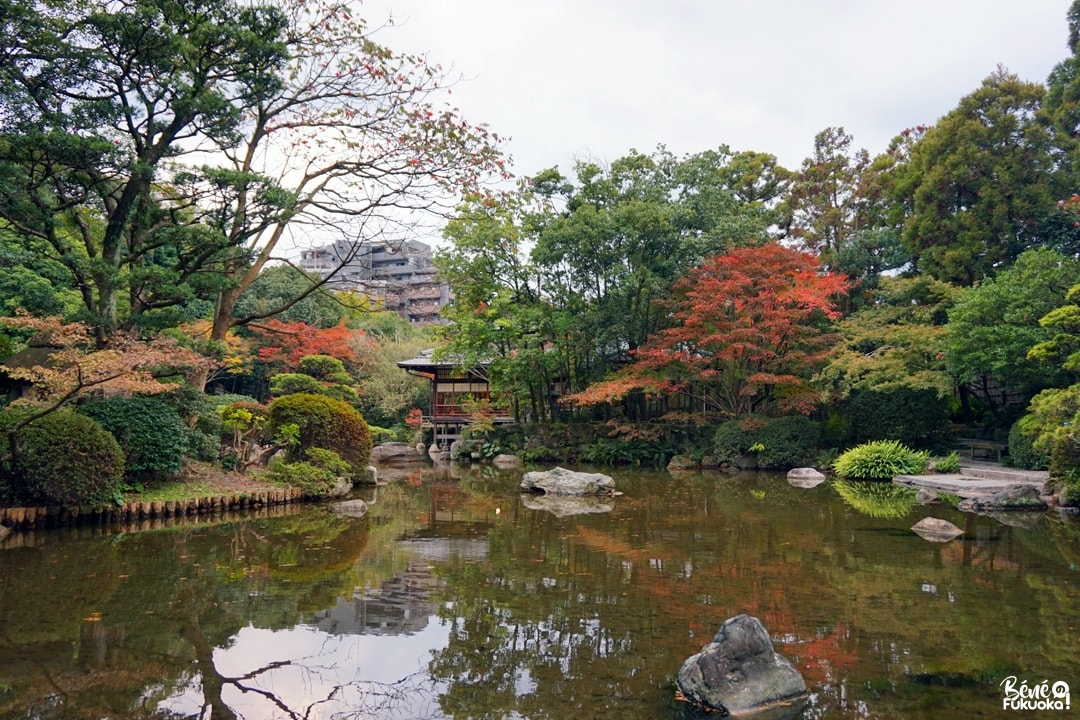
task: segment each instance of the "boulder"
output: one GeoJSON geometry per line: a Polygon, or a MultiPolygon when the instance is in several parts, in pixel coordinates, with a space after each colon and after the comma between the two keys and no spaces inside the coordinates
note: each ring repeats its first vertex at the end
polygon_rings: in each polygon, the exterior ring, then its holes
{"type": "Polygon", "coordinates": [[[451,459],[451,454],[449,450],[444,450],[437,444],[432,444],[429,449],[428,452],[429,457],[436,463],[449,463],[451,459]]]}
{"type": "Polygon", "coordinates": [[[359,481],[360,484],[371,485],[378,485],[378,469],[373,465],[368,465],[363,476],[359,481]]]}
{"type": "Polygon", "coordinates": [[[492,460],[492,465],[499,469],[510,469],[522,466],[522,460],[518,456],[509,454],[497,454],[492,460]]]}
{"type": "Polygon", "coordinates": [[[371,462],[378,464],[400,464],[427,463],[422,452],[418,452],[416,447],[405,443],[397,442],[387,442],[373,447],[371,453],[371,462]]]}
{"type": "Polygon", "coordinates": [[[560,518],[574,515],[607,513],[613,511],[613,506],[606,496],[583,496],[522,494],[521,499],[522,503],[528,510],[536,510],[549,512],[560,518]]]}
{"type": "Polygon", "coordinates": [[[363,500],[357,499],[333,503],[330,508],[336,513],[350,517],[360,518],[365,516],[368,510],[367,504],[363,500]]]}
{"type": "Polygon", "coordinates": [[[826,476],[816,469],[807,467],[801,468],[794,468],[788,471],[787,476],[787,480],[790,485],[797,488],[806,489],[813,488],[818,486],[825,482],[826,476]]]}
{"type": "Polygon", "coordinates": [[[740,456],[732,463],[740,470],[754,470],[758,469],[758,459],[756,455],[752,453],[747,453],[740,456]]]}
{"type": "Polygon", "coordinates": [[[351,478],[340,476],[335,478],[334,483],[327,492],[326,498],[338,498],[345,497],[351,492],[353,485],[351,478]]]}
{"type": "Polygon", "coordinates": [[[1024,510],[1029,511],[1046,509],[1047,505],[1040,495],[1038,489],[1031,485],[1012,485],[990,495],[978,497],[966,498],[959,503],[958,507],[961,511],[972,512],[1010,510],[1024,510]]]}
{"type": "Polygon", "coordinates": [[[918,491],[916,495],[916,502],[922,505],[933,503],[938,501],[938,496],[936,492],[923,488],[918,491]]]}
{"type": "Polygon", "coordinates": [[[614,490],[614,482],[611,477],[600,473],[587,473],[568,470],[561,467],[556,467],[551,470],[545,471],[534,471],[525,473],[520,484],[521,489],[530,492],[538,492],[554,495],[596,495],[611,494],[614,490]]]}
{"type": "Polygon", "coordinates": [[[911,530],[924,539],[933,542],[947,542],[955,538],[964,533],[964,531],[952,523],[948,521],[936,518],[927,517],[912,526],[911,530]]]}
{"type": "Polygon", "coordinates": [[[674,455],[671,459],[666,467],[669,471],[688,470],[698,469],[701,464],[690,456],[684,455],[674,455]]]}
{"type": "Polygon", "coordinates": [[[11,529],[3,525],[0,525],[0,540],[2,540],[8,536],[12,532],[11,529]]]}
{"type": "Polygon", "coordinates": [[[685,661],[677,676],[677,685],[684,699],[707,710],[717,711],[737,717],[792,709],[792,717],[800,710],[808,695],[805,681],[790,661],[775,652],[767,631],[757,618],[742,614],[725,621],[711,643],[685,661]]]}

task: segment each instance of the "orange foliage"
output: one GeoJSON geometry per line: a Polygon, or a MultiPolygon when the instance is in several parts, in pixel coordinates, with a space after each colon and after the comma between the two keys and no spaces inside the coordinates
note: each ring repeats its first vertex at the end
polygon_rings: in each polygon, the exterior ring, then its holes
{"type": "Polygon", "coordinates": [[[281,366],[288,369],[295,369],[303,357],[314,355],[324,355],[336,358],[349,366],[358,363],[358,356],[351,344],[357,337],[365,337],[363,330],[352,330],[347,327],[344,320],[332,328],[322,329],[310,326],[302,322],[284,322],[272,319],[260,325],[248,327],[259,336],[261,345],[257,354],[260,361],[281,366]]]}
{"type": "Polygon", "coordinates": [[[97,348],[92,330],[83,323],[65,323],[59,316],[40,318],[21,313],[13,318],[0,318],[0,324],[10,328],[34,332],[34,345],[43,351],[40,356],[20,362],[18,354],[8,359],[2,371],[10,377],[33,385],[33,397],[26,397],[15,402],[26,404],[42,404],[59,407],[91,392],[155,394],[175,389],[178,383],[160,382],[159,377],[206,367],[212,362],[163,335],[146,342],[124,332],[113,335],[105,348],[97,348]]]}
{"type": "Polygon", "coordinates": [[[765,404],[775,404],[785,411],[811,412],[817,399],[806,380],[831,347],[835,338],[822,330],[822,322],[840,316],[833,299],[849,287],[845,276],[821,272],[817,258],[773,243],[757,248],[738,248],[711,259],[673,287],[674,325],[650,337],[647,343],[635,353],[636,362],[612,378],[566,398],[565,402],[589,405],[619,400],[634,390],[656,395],[690,393],[698,400],[731,416],[759,411],[765,404]]]}

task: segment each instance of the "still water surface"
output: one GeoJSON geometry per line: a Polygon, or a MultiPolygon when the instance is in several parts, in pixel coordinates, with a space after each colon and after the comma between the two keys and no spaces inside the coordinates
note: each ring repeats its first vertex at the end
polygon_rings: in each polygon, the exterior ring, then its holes
{"type": "Polygon", "coordinates": [[[948,504],[918,506],[908,490],[829,483],[808,490],[790,486],[783,476],[618,471],[613,474],[623,495],[574,517],[527,507],[516,488],[521,473],[428,469],[359,494],[371,507],[364,518],[341,517],[322,504],[185,522],[142,532],[84,528],[11,537],[0,548],[0,718],[406,718],[649,719],[682,717],[683,707],[674,700],[674,677],[684,659],[706,644],[724,620],[743,611],[762,619],[781,651],[801,670],[813,695],[801,718],[921,718],[1024,717],[1002,709],[1002,679],[1064,681],[1080,694],[1080,595],[1077,588],[1080,524],[1056,516],[997,519],[960,513],[948,504]],[[907,528],[926,515],[951,520],[967,532],[946,544],[926,542],[907,528]]]}

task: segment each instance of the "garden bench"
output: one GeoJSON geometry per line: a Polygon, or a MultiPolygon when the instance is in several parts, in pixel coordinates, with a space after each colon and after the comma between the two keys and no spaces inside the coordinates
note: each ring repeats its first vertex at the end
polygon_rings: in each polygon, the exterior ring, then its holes
{"type": "Polygon", "coordinates": [[[961,439],[958,441],[964,453],[970,453],[971,460],[975,460],[977,451],[981,451],[986,458],[993,458],[999,463],[1003,453],[1007,453],[1008,447],[1006,443],[975,439],[961,439]]]}

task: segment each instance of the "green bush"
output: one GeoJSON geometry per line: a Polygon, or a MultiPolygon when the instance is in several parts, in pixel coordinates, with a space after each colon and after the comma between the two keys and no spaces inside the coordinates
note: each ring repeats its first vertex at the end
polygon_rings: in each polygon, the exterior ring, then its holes
{"type": "Polygon", "coordinates": [[[807,417],[799,415],[774,418],[766,418],[754,416],[728,421],[718,427],[713,441],[714,453],[722,462],[734,463],[740,456],[753,452],[757,457],[758,467],[765,469],[787,469],[812,462],[817,453],[820,431],[819,427],[807,417]]]}
{"type": "Polygon", "coordinates": [[[370,456],[371,440],[367,424],[361,414],[354,408],[344,402],[323,395],[305,394],[291,394],[276,399],[270,404],[267,419],[267,431],[274,437],[284,426],[295,425],[299,430],[298,442],[290,448],[287,454],[287,461],[296,462],[307,460],[309,448],[323,448],[334,451],[349,464],[354,477],[362,475],[366,470],[370,456]]]}
{"type": "Polygon", "coordinates": [[[896,440],[909,446],[945,449],[951,445],[952,435],[949,423],[949,408],[947,400],[938,397],[936,391],[900,388],[886,392],[868,391],[856,391],[837,408],[845,420],[848,431],[847,443],[860,443],[874,440],[887,439],[896,440]]]}
{"type": "Polygon", "coordinates": [[[1039,422],[1036,416],[1029,415],[1022,418],[1013,424],[1008,435],[1009,455],[1009,463],[1015,467],[1035,470],[1047,468],[1050,461],[1050,454],[1034,446],[1039,433],[1039,422]]]}
{"type": "Polygon", "coordinates": [[[602,437],[581,448],[579,458],[582,462],[605,465],[647,465],[662,466],[677,452],[676,448],[664,439],[650,440],[638,438],[627,439],[602,437]]]}
{"type": "MultiPolygon", "coordinates": [[[[17,496],[27,501],[59,506],[104,505],[119,500],[123,481],[124,455],[115,438],[92,418],[66,409],[62,409],[43,416],[17,432],[17,455],[13,465],[5,468],[17,496]]],[[[11,427],[27,414],[16,411],[4,411],[0,426],[11,427]]]]}
{"type": "Polygon", "coordinates": [[[954,451],[948,455],[938,459],[935,463],[935,469],[941,473],[958,473],[960,469],[960,457],[958,452],[954,451]]]}
{"type": "Polygon", "coordinates": [[[764,427],[765,419],[757,416],[748,417],[730,420],[723,423],[718,427],[713,440],[714,454],[721,462],[734,463],[743,455],[749,452],[749,447],[756,442],[753,438],[756,432],[758,432],[764,427]]]}
{"type": "Polygon", "coordinates": [[[93,419],[114,436],[125,456],[125,475],[129,482],[142,482],[164,479],[176,475],[181,470],[185,454],[189,448],[189,429],[175,409],[161,399],[154,397],[116,397],[95,401],[80,408],[81,413],[93,419]]]}
{"type": "Polygon", "coordinates": [[[841,477],[860,479],[889,479],[897,475],[908,474],[920,474],[925,472],[929,458],[929,453],[925,451],[915,451],[895,440],[878,440],[862,444],[841,454],[833,464],[833,468],[841,477]]]}
{"type": "Polygon", "coordinates": [[[757,452],[758,466],[763,469],[787,469],[807,464],[815,457],[820,436],[820,428],[806,416],[794,415],[769,419],[755,437],[755,445],[762,446],[757,452]]]}
{"type": "Polygon", "coordinates": [[[348,473],[350,469],[349,464],[333,451],[320,448],[310,448],[308,452],[308,460],[291,463],[275,459],[270,465],[271,477],[277,481],[301,489],[305,496],[314,497],[325,497],[334,486],[337,478],[348,473]]]}

